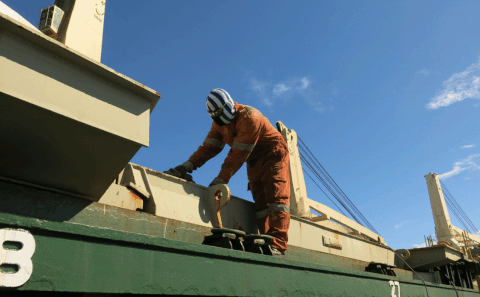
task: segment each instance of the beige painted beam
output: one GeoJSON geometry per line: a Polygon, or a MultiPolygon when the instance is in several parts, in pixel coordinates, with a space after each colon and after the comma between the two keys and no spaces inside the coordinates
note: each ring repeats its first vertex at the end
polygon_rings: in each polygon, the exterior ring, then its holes
{"type": "MultiPolygon", "coordinates": [[[[129,168],[139,173],[144,169],[148,177],[154,206],[149,213],[159,216],[212,228],[217,226],[215,210],[211,205],[215,205],[212,188],[200,185],[131,163],[126,168],[122,176],[120,184],[128,184],[134,181],[138,187],[143,187],[146,181],[141,181],[142,175],[128,172],[129,168]]],[[[289,246],[295,246],[367,262],[377,262],[386,263],[390,265],[394,265],[394,253],[384,245],[364,239],[360,236],[347,234],[351,231],[332,221],[313,222],[308,219],[303,219],[292,215],[289,233],[289,246]]],[[[259,233],[256,225],[255,208],[254,203],[242,199],[232,195],[227,205],[221,208],[220,212],[223,225],[226,228],[241,230],[251,233],[259,233]]],[[[326,213],[339,221],[343,221],[333,213],[326,213]]],[[[315,207],[323,210],[323,207],[315,207]]]]}
{"type": "Polygon", "coordinates": [[[55,40],[5,15],[0,13],[0,127],[10,127],[3,130],[0,156],[10,156],[6,158],[0,158],[0,176],[93,198],[99,199],[119,173],[141,147],[149,145],[150,112],[160,98],[160,94],[121,74],[106,66],[91,59],[55,40]]]}
{"type": "MultiPolygon", "coordinates": [[[[351,234],[362,234],[373,240],[378,241],[381,243],[386,245],[384,238],[372,231],[358,223],[339,213],[332,209],[327,206],[315,201],[308,199],[308,201],[310,208],[322,214],[321,220],[331,220],[340,224],[352,230],[351,234]]],[[[316,221],[313,218],[312,221],[316,221]]]]}
{"type": "Polygon", "coordinates": [[[106,0],[56,0],[55,4],[63,10],[65,14],[59,29],[57,40],[63,43],[67,46],[100,63],[101,58],[105,12],[106,0]]]}
{"type": "MultiPolygon", "coordinates": [[[[473,241],[468,245],[479,245],[480,243],[480,239],[479,237],[468,232],[468,238],[469,236],[470,241],[473,241]]],[[[455,226],[452,226],[453,230],[458,233],[459,236],[462,237],[462,233],[466,231],[462,229],[455,226]]],[[[463,242],[463,237],[462,240],[463,242]]]]}
{"type": "Polygon", "coordinates": [[[435,226],[436,235],[438,242],[444,241],[448,242],[454,246],[455,248],[459,248],[458,243],[455,239],[455,233],[453,229],[445,200],[438,176],[436,173],[430,173],[425,176],[429,194],[431,205],[435,226]]]}
{"type": "Polygon", "coordinates": [[[301,163],[300,156],[298,149],[297,139],[297,135],[295,131],[287,128],[282,122],[278,121],[276,125],[287,143],[289,151],[289,165],[291,181],[290,202],[290,208],[291,214],[298,217],[309,218],[313,216],[309,209],[306,186],[301,163]]]}

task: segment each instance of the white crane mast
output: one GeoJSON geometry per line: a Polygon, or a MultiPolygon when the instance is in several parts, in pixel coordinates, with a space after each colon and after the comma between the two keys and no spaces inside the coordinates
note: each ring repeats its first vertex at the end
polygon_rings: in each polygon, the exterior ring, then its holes
{"type": "Polygon", "coordinates": [[[479,237],[452,225],[445,199],[443,193],[438,175],[435,173],[430,173],[425,176],[429,193],[431,205],[435,226],[435,230],[438,243],[446,243],[459,250],[465,249],[466,245],[471,247],[480,245],[480,239],[479,237]]]}

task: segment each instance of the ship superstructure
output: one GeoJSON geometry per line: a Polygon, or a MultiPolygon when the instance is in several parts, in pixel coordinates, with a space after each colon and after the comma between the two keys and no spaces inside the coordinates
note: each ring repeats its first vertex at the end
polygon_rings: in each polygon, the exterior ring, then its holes
{"type": "Polygon", "coordinates": [[[465,296],[478,296],[479,266],[474,247],[478,240],[471,235],[469,241],[460,241],[453,228],[437,229],[437,237],[451,244],[412,250],[392,250],[380,235],[326,206],[308,198],[298,150],[296,133],[278,121],[277,126],[289,145],[291,182],[291,222],[288,253],[281,258],[271,256],[267,238],[257,232],[254,204],[232,195],[226,185],[206,187],[128,162],[141,147],[149,145],[149,116],[161,95],[100,63],[105,1],[58,1],[44,11],[62,16],[58,22],[44,20],[42,29],[48,36],[19,19],[0,13],[0,125],[1,129],[0,164],[0,253],[0,292],[8,296],[19,296],[28,292],[49,292],[99,294],[155,294],[253,296],[320,295],[337,296],[455,296],[459,292],[465,296]],[[92,14],[89,18],[77,17],[81,7],[92,14]]]}

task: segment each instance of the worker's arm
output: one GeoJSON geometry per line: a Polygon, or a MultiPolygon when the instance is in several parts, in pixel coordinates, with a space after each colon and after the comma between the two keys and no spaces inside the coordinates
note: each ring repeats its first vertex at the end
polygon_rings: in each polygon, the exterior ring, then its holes
{"type": "Polygon", "coordinates": [[[262,120],[260,117],[244,117],[236,126],[238,133],[234,140],[233,145],[226,158],[222,166],[222,168],[218,178],[224,181],[227,184],[230,179],[241,167],[253,150],[261,134],[262,120]]]}
{"type": "Polygon", "coordinates": [[[213,123],[210,131],[205,139],[203,143],[197,150],[189,159],[187,162],[191,162],[192,168],[190,169],[194,170],[200,167],[204,164],[209,160],[214,157],[222,151],[225,145],[225,144],[222,140],[222,134],[217,130],[218,126],[213,123]]]}

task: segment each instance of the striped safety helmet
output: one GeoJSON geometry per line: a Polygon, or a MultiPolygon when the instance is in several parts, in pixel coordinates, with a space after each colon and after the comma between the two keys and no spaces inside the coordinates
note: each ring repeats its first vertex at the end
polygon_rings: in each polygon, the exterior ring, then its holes
{"type": "Polygon", "coordinates": [[[236,112],[234,103],[231,97],[225,90],[217,88],[211,91],[207,98],[206,105],[207,105],[208,113],[214,118],[219,118],[220,121],[226,125],[230,123],[234,118],[236,112]]]}

